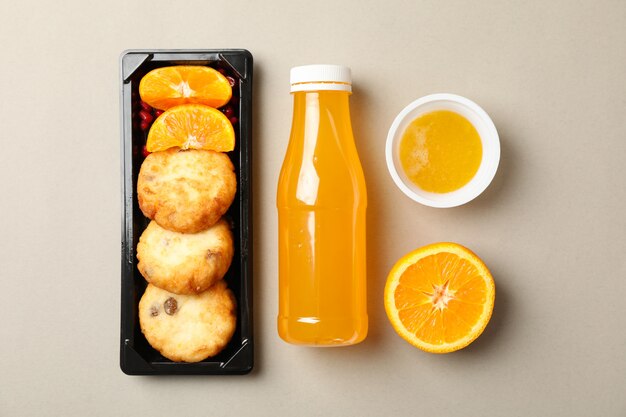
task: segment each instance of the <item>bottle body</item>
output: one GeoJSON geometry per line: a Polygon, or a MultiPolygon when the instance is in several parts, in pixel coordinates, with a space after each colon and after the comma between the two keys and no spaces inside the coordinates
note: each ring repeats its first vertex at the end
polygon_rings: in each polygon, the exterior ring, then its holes
{"type": "Polygon", "coordinates": [[[363,173],[354,142],[349,114],[349,91],[299,91],[294,93],[294,115],[290,140],[279,180],[277,199],[279,222],[279,305],[278,328],[280,337],[290,343],[317,346],[337,346],[354,344],[363,340],[367,333],[366,282],[366,248],[365,239],[367,195],[363,173]]]}

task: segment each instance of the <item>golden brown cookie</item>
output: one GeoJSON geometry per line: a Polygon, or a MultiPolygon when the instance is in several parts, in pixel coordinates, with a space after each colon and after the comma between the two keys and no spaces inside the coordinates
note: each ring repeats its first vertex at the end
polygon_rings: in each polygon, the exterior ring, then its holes
{"type": "Polygon", "coordinates": [[[150,345],[157,350],[165,357],[174,361],[197,362],[216,355],[228,344],[234,333],[236,324],[235,300],[232,293],[227,287],[225,281],[219,281],[208,290],[198,295],[179,295],[171,293],[149,284],[139,303],[139,318],[142,331],[150,345]]]}
{"type": "Polygon", "coordinates": [[[206,150],[181,150],[177,148],[172,148],[165,151],[155,152],[147,156],[141,167],[137,183],[138,203],[144,215],[154,220],[165,229],[183,233],[194,233],[205,230],[217,222],[230,206],[235,196],[237,184],[233,165],[227,154],[206,150]]]}
{"type": "Polygon", "coordinates": [[[203,292],[217,281],[223,278],[231,264],[234,250],[232,234],[228,222],[222,218],[207,230],[192,234],[173,232],[159,226],[155,221],[151,222],[141,236],[137,247],[138,269],[147,281],[170,292],[178,294],[195,294],[203,292]]]}

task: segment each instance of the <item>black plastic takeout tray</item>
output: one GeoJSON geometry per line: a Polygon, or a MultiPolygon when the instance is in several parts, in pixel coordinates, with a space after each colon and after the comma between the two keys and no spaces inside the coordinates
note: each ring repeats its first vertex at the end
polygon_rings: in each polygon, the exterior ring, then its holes
{"type": "Polygon", "coordinates": [[[121,275],[121,318],[120,363],[122,371],[129,375],[190,374],[244,374],[250,372],[253,366],[252,285],[251,164],[251,122],[253,60],[249,51],[241,49],[219,50],[130,50],[123,53],[120,59],[121,97],[122,214],[121,275]],[[176,363],[165,358],[150,346],[141,332],[138,319],[138,303],[146,287],[146,282],[136,267],[136,246],[141,234],[150,222],[139,209],[136,191],[136,183],[140,167],[144,159],[142,150],[148,133],[141,130],[137,114],[139,102],[138,86],[142,77],[152,69],[173,65],[204,65],[223,70],[226,76],[234,77],[233,98],[230,103],[238,120],[234,125],[236,137],[236,147],[229,155],[235,167],[238,180],[238,192],[227,215],[232,222],[235,245],[235,253],[232,264],[225,279],[237,298],[237,328],[229,345],[216,356],[197,363],[176,363]]]}

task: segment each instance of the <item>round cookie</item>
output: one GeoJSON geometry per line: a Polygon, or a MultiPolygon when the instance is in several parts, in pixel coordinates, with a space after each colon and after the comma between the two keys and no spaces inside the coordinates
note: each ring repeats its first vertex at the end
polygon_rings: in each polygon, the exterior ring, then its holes
{"type": "Polygon", "coordinates": [[[155,221],[151,222],[141,236],[137,247],[138,269],[147,281],[167,291],[178,294],[195,294],[203,292],[217,281],[223,278],[230,266],[234,252],[232,235],[228,222],[222,219],[206,230],[192,235],[170,231],[159,226],[155,221]]]}
{"type": "Polygon", "coordinates": [[[148,342],[165,357],[173,361],[197,362],[216,355],[228,344],[234,333],[236,325],[235,300],[233,294],[227,287],[225,281],[219,281],[207,291],[197,295],[179,295],[170,293],[153,285],[149,284],[139,303],[139,317],[141,329],[148,342]]]}
{"type": "Polygon", "coordinates": [[[217,222],[230,206],[236,193],[237,182],[232,162],[226,154],[207,150],[181,150],[177,148],[172,148],[165,151],[150,153],[141,166],[137,182],[137,189],[139,206],[146,217],[154,220],[165,229],[183,233],[195,233],[206,229],[217,222]]]}

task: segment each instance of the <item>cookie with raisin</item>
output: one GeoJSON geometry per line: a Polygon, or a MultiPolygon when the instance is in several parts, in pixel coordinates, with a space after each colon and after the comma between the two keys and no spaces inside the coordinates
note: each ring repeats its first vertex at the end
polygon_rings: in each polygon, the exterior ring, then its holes
{"type": "Polygon", "coordinates": [[[206,291],[196,295],[179,295],[171,293],[149,284],[139,303],[139,319],[142,332],[151,346],[160,352],[164,357],[177,362],[198,362],[216,355],[226,347],[235,332],[236,324],[236,303],[232,292],[228,289],[225,281],[221,280],[206,291]]]}

